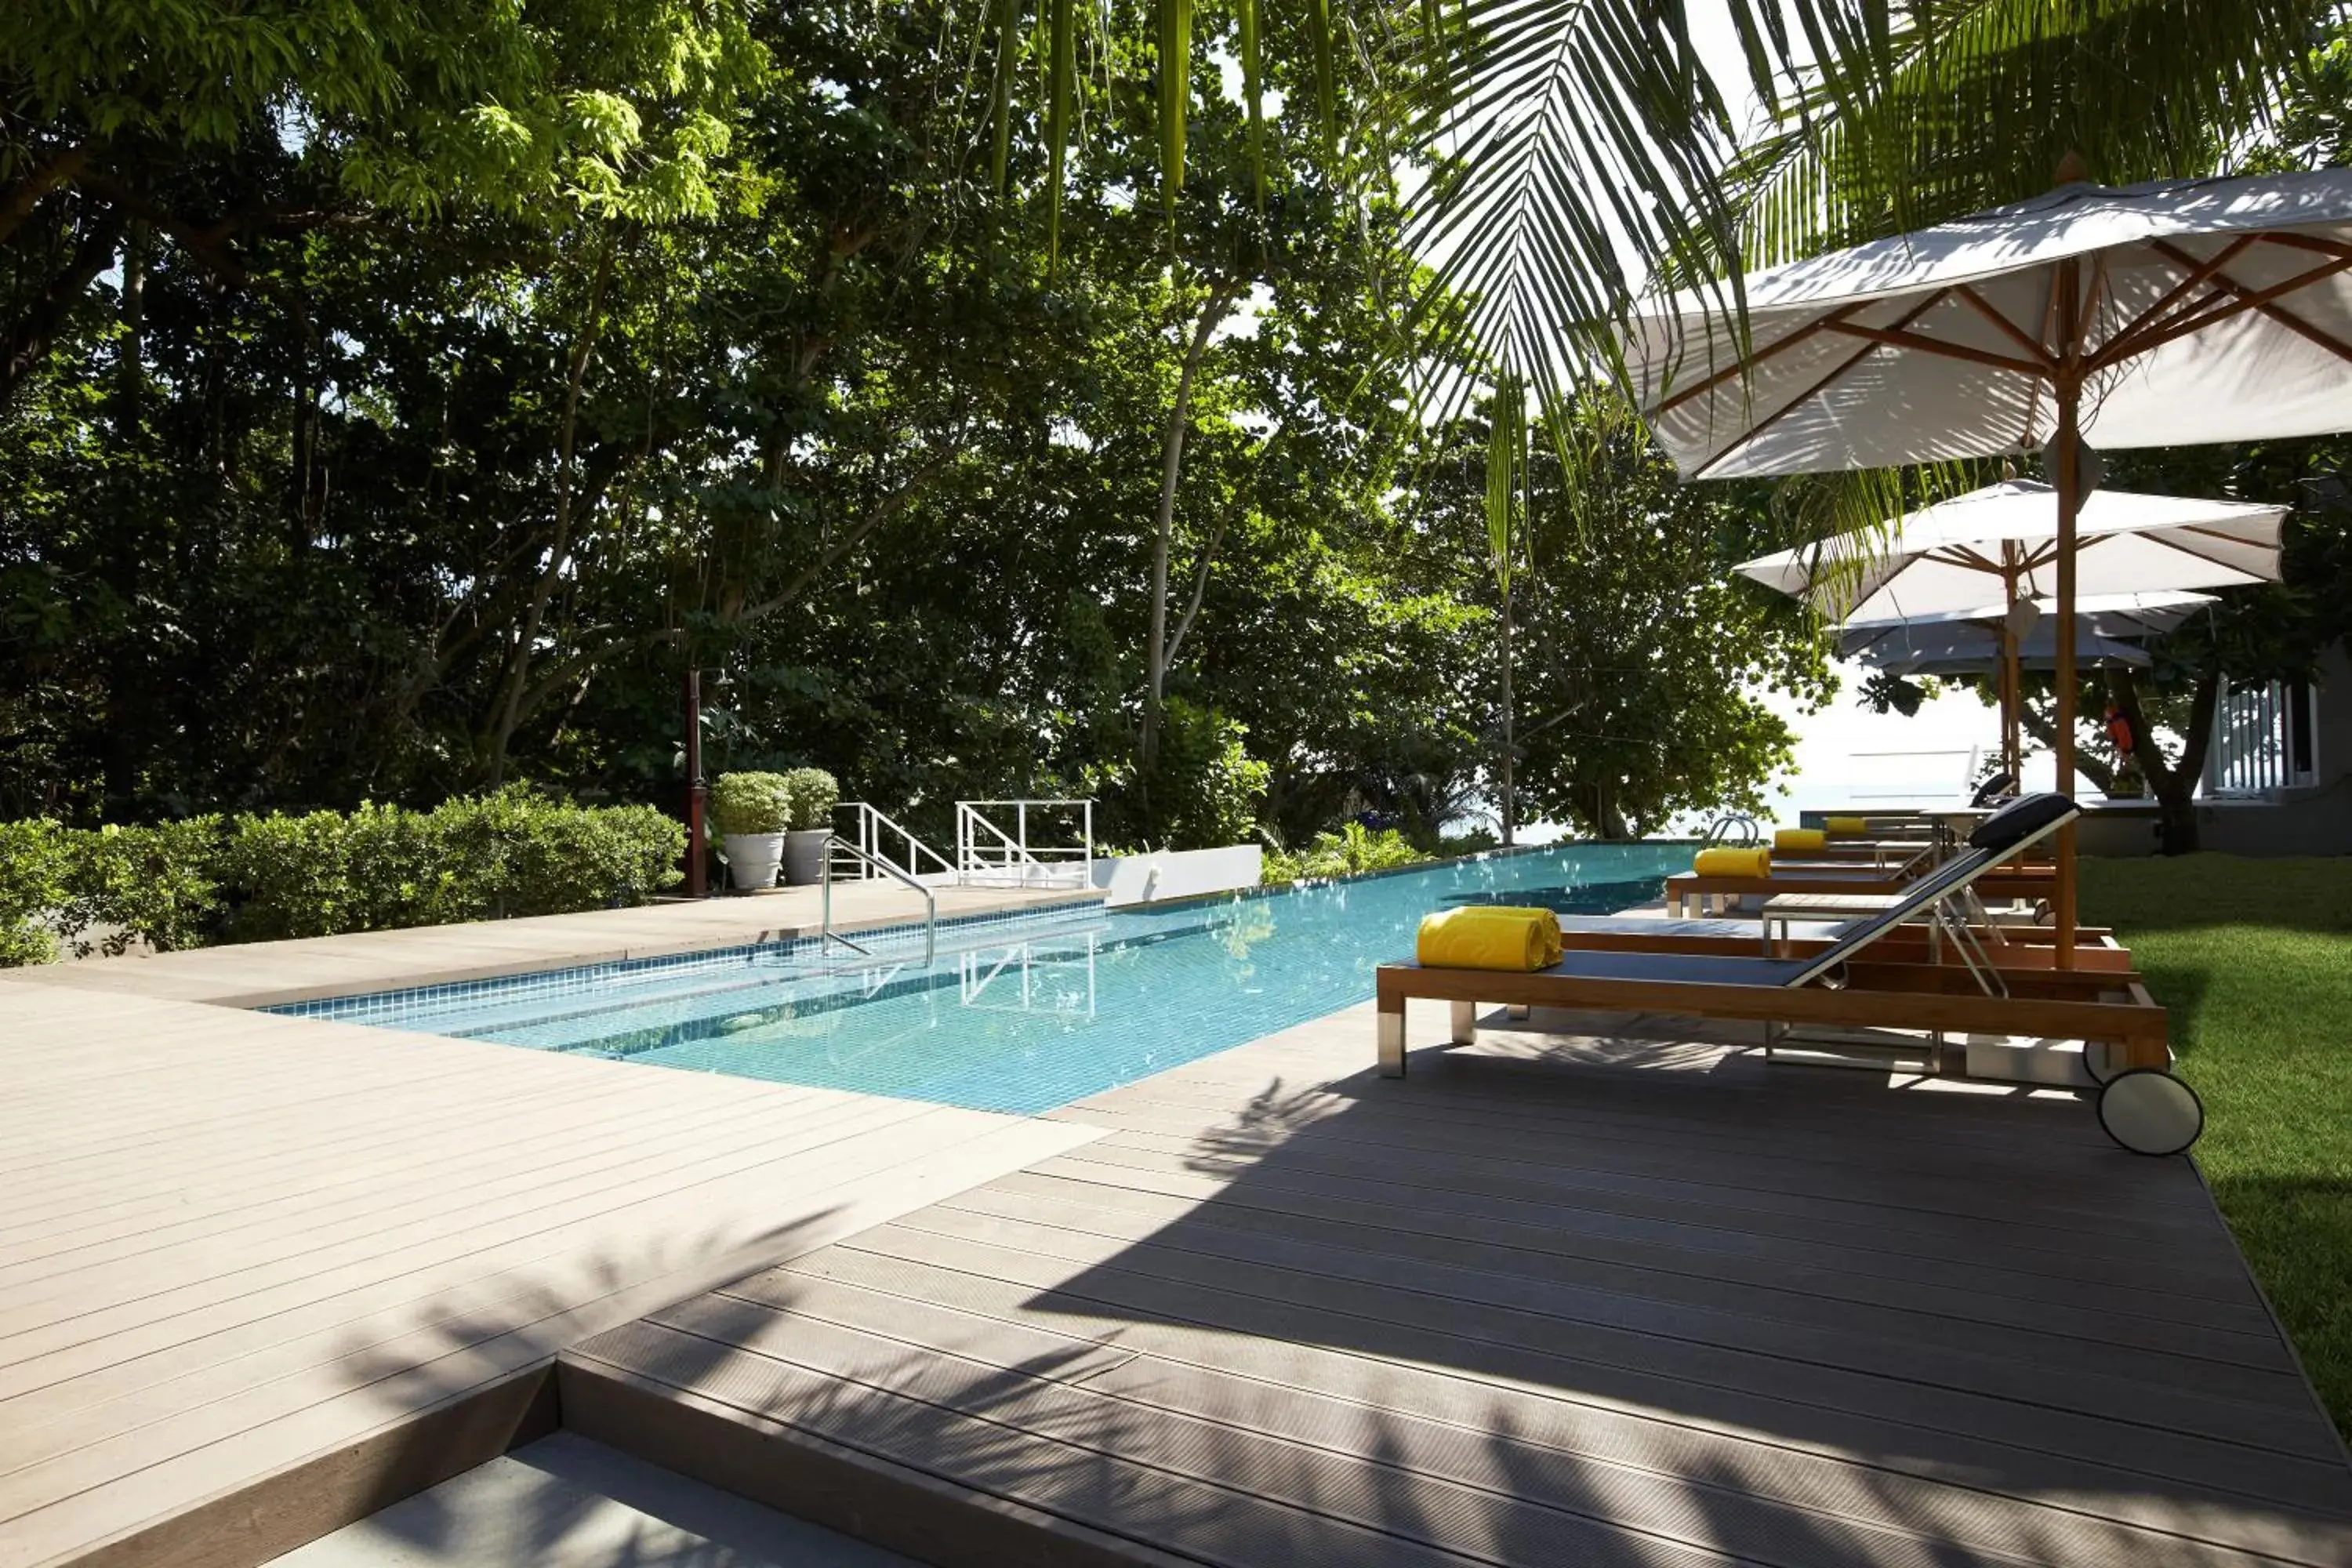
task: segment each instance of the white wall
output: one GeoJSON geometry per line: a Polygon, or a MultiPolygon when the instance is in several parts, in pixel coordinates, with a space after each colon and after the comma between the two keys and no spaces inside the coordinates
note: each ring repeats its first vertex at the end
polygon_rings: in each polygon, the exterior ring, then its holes
{"type": "Polygon", "coordinates": [[[1093,886],[1107,890],[1107,907],[1185,898],[1257,886],[1261,879],[1263,852],[1258,845],[1235,845],[1199,850],[1163,852],[1112,858],[1097,858],[1093,863],[1093,886]]]}

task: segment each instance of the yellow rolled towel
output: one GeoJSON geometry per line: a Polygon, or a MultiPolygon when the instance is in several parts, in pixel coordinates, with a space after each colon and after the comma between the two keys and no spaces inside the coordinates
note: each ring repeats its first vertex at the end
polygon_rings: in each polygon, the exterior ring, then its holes
{"type": "Polygon", "coordinates": [[[1797,828],[1778,830],[1775,835],[1773,849],[1782,852],[1796,852],[1817,851],[1824,847],[1826,843],[1826,833],[1820,829],[1797,828]]]}
{"type": "Polygon", "coordinates": [[[1416,959],[1423,966],[1526,973],[1542,969],[1559,962],[1561,949],[1557,917],[1548,910],[1465,907],[1440,911],[1424,917],[1417,932],[1416,959]]]}
{"type": "Polygon", "coordinates": [[[1560,963],[1564,949],[1564,940],[1558,914],[1550,908],[1529,906],[1465,906],[1456,912],[1465,916],[1479,919],[1496,919],[1515,922],[1532,921],[1541,936],[1544,946],[1544,967],[1560,963]]]}
{"type": "Polygon", "coordinates": [[[1869,832],[1867,819],[1858,816],[1832,816],[1826,818],[1825,827],[1828,834],[1842,837],[1862,837],[1869,832]]]}
{"type": "Polygon", "coordinates": [[[1704,877],[1761,877],[1769,875],[1771,851],[1765,847],[1743,847],[1717,846],[1701,849],[1696,858],[1694,871],[1704,877]]]}

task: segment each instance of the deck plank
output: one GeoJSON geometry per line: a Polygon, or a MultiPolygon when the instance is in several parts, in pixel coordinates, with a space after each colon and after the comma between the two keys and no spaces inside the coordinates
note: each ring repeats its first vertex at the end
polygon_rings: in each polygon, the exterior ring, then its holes
{"type": "Polygon", "coordinates": [[[1407,1081],[1371,1075],[1370,1008],[1353,1009],[1053,1112],[1108,1134],[585,1343],[562,1358],[566,1394],[639,1412],[668,1398],[700,1424],[692,1455],[751,1487],[791,1473],[795,1443],[877,1457],[1000,1505],[1123,1537],[1140,1561],[1268,1562],[1348,1557],[1364,1530],[1486,1563],[1646,1562],[1665,1552],[1719,1552],[1786,1565],[2076,1563],[2107,1568],[2352,1562],[2352,1468],[2189,1162],[2139,1162],[2105,1145],[2080,1099],[1757,1062],[1732,1037],[1661,1019],[1595,1037],[1558,1018],[1448,1053],[1421,1049],[1407,1081]],[[1134,1479],[1135,1467],[1318,1517],[1321,1546],[1303,1551],[1293,1514],[1233,1508],[1204,1535],[1196,1496],[1134,1479]],[[1135,1489],[1106,1515],[1098,1489],[1029,1477],[1028,1462],[1135,1489]]]}
{"type": "MultiPolygon", "coordinates": [[[[753,934],[749,912],[679,907],[423,937],[404,933],[73,965],[0,978],[0,1174],[12,1201],[0,1221],[0,1568],[63,1564],[121,1545],[140,1563],[285,1550],[301,1542],[269,1531],[332,1528],[335,1510],[389,1500],[379,1483],[429,1484],[442,1462],[404,1442],[403,1432],[495,1432],[460,1413],[583,1338],[1097,1136],[1082,1126],[238,1010],[202,1000],[341,983],[435,983],[452,965],[709,947],[753,934]],[[341,1500],[287,1508],[239,1501],[316,1475],[341,1500]]],[[[797,915],[781,902],[758,923],[797,915]]]]}

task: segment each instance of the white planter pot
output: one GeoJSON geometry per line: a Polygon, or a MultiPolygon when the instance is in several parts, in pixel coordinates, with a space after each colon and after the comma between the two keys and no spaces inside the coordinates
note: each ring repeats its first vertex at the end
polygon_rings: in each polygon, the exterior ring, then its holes
{"type": "Polygon", "coordinates": [[[740,835],[730,834],[722,837],[731,886],[740,889],[770,889],[777,885],[779,866],[783,855],[785,836],[782,834],[740,835]]]}
{"type": "Polygon", "coordinates": [[[783,836],[783,867],[785,882],[795,885],[814,885],[822,879],[824,847],[831,831],[821,829],[797,830],[783,836]]]}

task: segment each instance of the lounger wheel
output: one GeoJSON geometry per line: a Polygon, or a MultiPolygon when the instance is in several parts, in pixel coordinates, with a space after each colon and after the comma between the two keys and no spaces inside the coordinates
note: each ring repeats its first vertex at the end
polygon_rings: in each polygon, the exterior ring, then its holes
{"type": "Polygon", "coordinates": [[[2198,1140],[2204,1124],[2204,1110],[2192,1087],[2167,1071],[2141,1067],[2118,1073],[2105,1082],[2098,1093],[2097,1111],[2101,1126],[2119,1146],[2137,1153],[2160,1157],[2183,1152],[2198,1140]]]}

